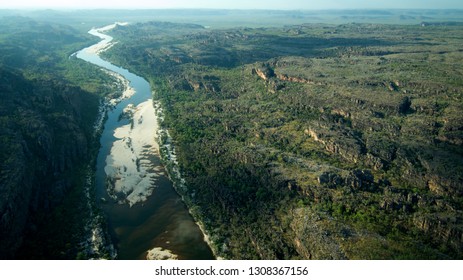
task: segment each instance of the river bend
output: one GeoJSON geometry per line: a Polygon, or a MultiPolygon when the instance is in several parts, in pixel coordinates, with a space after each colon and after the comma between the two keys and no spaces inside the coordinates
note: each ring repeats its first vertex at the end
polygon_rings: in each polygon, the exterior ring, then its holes
{"type": "Polygon", "coordinates": [[[113,242],[118,252],[118,259],[157,259],[213,259],[213,254],[204,240],[204,236],[196,224],[179,196],[175,191],[160,161],[159,148],[155,140],[158,127],[157,119],[151,98],[152,96],[149,84],[146,80],[120,67],[114,65],[102,59],[99,54],[111,47],[113,38],[103,33],[118,25],[114,24],[104,27],[90,30],[89,33],[102,39],[99,43],[77,52],[77,57],[109,71],[125,88],[121,98],[107,101],[107,115],[100,140],[101,147],[98,154],[95,179],[96,183],[96,196],[106,215],[113,242]]]}

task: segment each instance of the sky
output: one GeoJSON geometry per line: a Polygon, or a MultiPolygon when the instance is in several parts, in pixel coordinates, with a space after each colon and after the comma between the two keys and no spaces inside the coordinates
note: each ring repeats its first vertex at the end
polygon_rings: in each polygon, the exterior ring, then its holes
{"type": "Polygon", "coordinates": [[[129,8],[134,9],[151,8],[155,9],[170,8],[200,8],[223,9],[272,9],[295,10],[330,9],[381,9],[385,8],[406,9],[463,9],[463,0],[292,0],[288,1],[282,0],[0,0],[0,8],[72,8],[129,8]]]}

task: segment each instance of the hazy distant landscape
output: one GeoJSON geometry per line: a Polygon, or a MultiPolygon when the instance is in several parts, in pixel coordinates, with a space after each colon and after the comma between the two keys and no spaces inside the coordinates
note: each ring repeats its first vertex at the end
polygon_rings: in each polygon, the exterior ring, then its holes
{"type": "MultiPolygon", "coordinates": [[[[463,255],[463,118],[461,114],[463,107],[463,10],[298,10],[290,11],[262,10],[168,9],[160,10],[0,10],[0,259],[68,259],[117,258],[117,251],[126,242],[146,238],[165,243],[169,250],[152,250],[153,258],[168,258],[182,254],[190,239],[175,234],[174,228],[188,232],[170,207],[158,207],[149,201],[128,209],[142,212],[150,207],[172,216],[144,214],[153,229],[157,219],[168,224],[171,234],[139,229],[129,224],[123,230],[115,227],[111,215],[118,214],[126,198],[113,189],[118,177],[106,178],[110,196],[102,195],[94,182],[103,128],[95,125],[114,109],[109,100],[119,98],[128,86],[123,79],[75,56],[76,52],[99,41],[88,30],[118,22],[127,22],[106,31],[115,43],[99,54],[104,59],[145,79],[151,88],[156,125],[141,135],[150,135],[158,157],[129,158],[134,164],[117,166],[114,174],[143,173],[149,159],[159,164],[178,194],[173,194],[199,226],[215,258],[230,259],[461,259],[463,255]],[[121,240],[121,236],[129,236],[131,240],[121,240]]],[[[143,131],[151,123],[132,106],[121,115],[126,131],[135,131],[144,121],[143,131]]],[[[153,196],[161,195],[159,186],[152,184],[153,196]]],[[[136,195],[132,190],[123,195],[136,195]]]]}
{"type": "Polygon", "coordinates": [[[117,21],[126,22],[167,21],[181,23],[194,23],[213,28],[240,27],[257,27],[280,26],[309,23],[319,23],[338,24],[355,22],[359,23],[416,24],[425,21],[442,22],[440,21],[450,22],[454,21],[461,22],[463,10],[453,10],[449,9],[429,10],[424,9],[404,10],[398,9],[388,10],[266,10],[262,6],[262,10],[228,10],[206,9],[164,9],[142,10],[138,9],[132,10],[71,10],[73,9],[57,11],[53,10],[0,10],[0,16],[22,16],[42,20],[71,25],[79,30],[86,31],[93,27],[103,26],[117,21]]]}

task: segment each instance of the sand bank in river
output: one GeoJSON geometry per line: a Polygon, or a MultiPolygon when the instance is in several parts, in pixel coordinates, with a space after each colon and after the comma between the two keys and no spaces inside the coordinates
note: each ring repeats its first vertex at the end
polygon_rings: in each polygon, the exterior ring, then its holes
{"type": "Polygon", "coordinates": [[[83,50],[89,53],[97,54],[97,55],[112,47],[115,43],[112,43],[112,37],[108,35],[102,33],[100,32],[105,32],[110,30],[114,28],[119,25],[123,26],[129,24],[125,22],[124,23],[116,22],[116,23],[100,28],[95,28],[91,29],[88,33],[92,35],[96,36],[102,39],[103,40],[98,43],[93,45],[83,50]]]}
{"type": "MultiPolygon", "coordinates": [[[[115,130],[114,135],[117,139],[113,144],[111,151],[106,160],[105,172],[107,176],[109,195],[120,203],[127,203],[131,206],[139,202],[143,202],[152,194],[158,174],[161,172],[160,168],[152,163],[152,156],[158,153],[159,148],[156,142],[157,120],[151,100],[147,100],[136,107],[132,105],[128,105],[124,110],[124,115],[129,117],[130,123],[120,127],[115,130]]],[[[112,37],[102,33],[114,28],[118,25],[124,25],[127,23],[116,23],[104,27],[90,30],[89,33],[102,39],[99,43],[84,49],[85,52],[97,55],[113,46],[112,37]]],[[[104,70],[110,75],[117,79],[124,89],[120,97],[105,101],[106,106],[112,107],[119,103],[122,99],[130,98],[136,91],[130,86],[129,81],[119,74],[108,70],[104,70]]]]}
{"type": "Polygon", "coordinates": [[[156,133],[158,126],[157,120],[151,98],[136,107],[130,104],[124,110],[124,115],[129,117],[130,123],[120,127],[115,130],[114,135],[118,140],[114,142],[110,153],[107,157],[105,171],[109,182],[108,191],[111,196],[119,202],[123,203],[127,202],[131,206],[137,203],[145,201],[152,193],[156,185],[156,181],[162,171],[161,167],[153,163],[153,157],[158,154],[159,147],[156,141],[156,133]]]}
{"type": "Polygon", "coordinates": [[[118,81],[116,82],[122,85],[124,89],[122,93],[119,97],[111,99],[106,101],[106,104],[112,107],[116,106],[122,99],[126,99],[131,97],[131,96],[135,94],[135,90],[132,86],[131,88],[129,81],[123,77],[123,76],[118,73],[103,69],[107,74],[113,77],[118,81]]]}
{"type": "Polygon", "coordinates": [[[146,259],[149,260],[177,260],[178,258],[178,256],[172,253],[170,250],[164,249],[160,247],[157,247],[147,251],[147,254],[146,259]]]}

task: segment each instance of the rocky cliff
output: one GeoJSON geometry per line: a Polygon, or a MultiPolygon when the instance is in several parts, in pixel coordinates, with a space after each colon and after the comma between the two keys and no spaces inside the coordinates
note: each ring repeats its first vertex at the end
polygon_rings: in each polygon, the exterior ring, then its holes
{"type": "Polygon", "coordinates": [[[98,98],[80,89],[60,82],[37,80],[29,81],[23,78],[21,74],[5,69],[0,69],[0,98],[2,102],[0,106],[1,171],[0,180],[1,184],[0,193],[0,229],[1,235],[0,258],[12,258],[23,243],[24,238],[33,238],[35,232],[46,221],[46,217],[56,206],[60,204],[76,183],[75,177],[78,171],[89,158],[89,144],[91,133],[88,123],[92,121],[88,114],[83,114],[84,109],[97,111],[98,98]]]}
{"type": "Polygon", "coordinates": [[[107,94],[119,94],[117,82],[105,73],[70,54],[95,42],[95,38],[68,25],[34,20],[18,16],[5,16],[0,19],[0,241],[0,258],[47,259],[90,257],[95,255],[84,254],[88,246],[87,241],[101,224],[101,219],[96,217],[91,198],[92,163],[97,153],[98,145],[95,139],[94,124],[98,114],[100,99],[107,94]],[[90,219],[96,220],[91,226],[90,219]]]}

